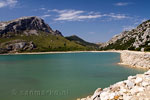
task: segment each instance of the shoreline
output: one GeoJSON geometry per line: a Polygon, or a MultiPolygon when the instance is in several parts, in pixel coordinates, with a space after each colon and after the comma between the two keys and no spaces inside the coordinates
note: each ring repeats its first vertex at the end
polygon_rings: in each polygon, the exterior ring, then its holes
{"type": "Polygon", "coordinates": [[[130,76],[126,79],[128,80],[120,81],[114,84],[109,86],[109,87],[103,89],[99,88],[95,91],[93,95],[89,96],[86,97],[81,99],[79,97],[77,100],[111,100],[138,100],[140,99],[138,98],[143,98],[139,100],[149,100],[150,100],[150,95],[149,97],[150,91],[150,82],[149,84],[150,78],[149,80],[150,74],[150,52],[146,52],[132,51],[124,50],[119,52],[120,54],[120,62],[117,64],[123,65],[128,67],[133,68],[145,69],[147,71],[143,74],[138,74],[134,76],[130,76]]]}
{"type": "Polygon", "coordinates": [[[130,68],[139,69],[146,70],[150,70],[148,68],[139,66],[135,66],[129,65],[125,63],[121,62],[117,63],[119,65],[126,66],[130,68]]]}
{"type": "MultiPolygon", "coordinates": [[[[112,52],[117,53],[128,52],[140,54],[150,54],[150,52],[146,52],[136,51],[122,50],[107,50],[105,51],[57,51],[43,52],[31,52],[17,53],[19,52],[15,53],[11,53],[1,54],[0,55],[26,55],[39,54],[53,54],[66,53],[83,53],[86,52],[84,53],[89,52],[93,53],[106,52],[110,52],[114,53],[112,52]]],[[[127,65],[123,63],[122,63],[118,63],[120,64],[127,65]]]]}
{"type": "Polygon", "coordinates": [[[39,54],[53,54],[66,53],[82,53],[86,52],[84,53],[89,52],[93,53],[104,52],[111,52],[120,53],[123,51],[117,50],[110,50],[106,51],[57,51],[43,52],[33,52],[19,53],[14,53],[0,54],[1,55],[29,55],[36,54],[34,55],[39,54]]]}

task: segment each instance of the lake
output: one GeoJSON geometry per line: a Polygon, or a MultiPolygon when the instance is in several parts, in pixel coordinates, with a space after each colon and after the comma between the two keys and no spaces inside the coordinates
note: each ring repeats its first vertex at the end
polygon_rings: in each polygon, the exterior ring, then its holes
{"type": "Polygon", "coordinates": [[[50,54],[28,55],[1,55],[0,58],[0,99],[3,100],[75,100],[80,97],[81,98],[93,93],[98,88],[104,88],[109,86],[119,81],[125,80],[130,75],[134,75],[138,73],[142,73],[146,70],[139,69],[135,69],[124,66],[118,65],[117,64],[120,60],[120,53],[108,53],[104,52],[100,53],[95,53],[85,52],[83,53],[68,53],[50,54]]]}

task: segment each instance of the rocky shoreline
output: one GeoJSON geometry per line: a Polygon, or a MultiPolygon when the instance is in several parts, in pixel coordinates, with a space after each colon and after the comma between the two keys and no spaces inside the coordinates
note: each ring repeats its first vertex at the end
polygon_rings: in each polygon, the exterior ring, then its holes
{"type": "MultiPolygon", "coordinates": [[[[79,99],[79,98],[76,100],[150,100],[150,70],[142,74],[138,74],[134,76],[129,76],[127,80],[122,81],[110,86],[110,87],[104,89],[98,88],[94,93],[94,94],[85,98],[79,99]]],[[[132,67],[145,68],[149,69],[150,67],[150,53],[141,52],[129,51],[122,51],[121,54],[121,63],[132,67]]]]}
{"type": "Polygon", "coordinates": [[[121,63],[119,64],[128,65],[131,67],[135,67],[139,68],[150,69],[150,53],[148,52],[143,52],[129,51],[122,51],[120,57],[121,59],[121,63]]]}

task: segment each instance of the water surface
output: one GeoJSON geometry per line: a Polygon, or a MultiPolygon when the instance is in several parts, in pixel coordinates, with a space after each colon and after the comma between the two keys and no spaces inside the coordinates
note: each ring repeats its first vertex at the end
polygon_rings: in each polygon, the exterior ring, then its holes
{"type": "Polygon", "coordinates": [[[134,69],[123,66],[117,65],[117,64],[120,60],[120,54],[116,53],[64,53],[60,54],[54,54],[32,55],[7,55],[0,56],[0,99],[3,100],[76,100],[76,98],[80,97],[84,97],[92,93],[99,87],[103,88],[115,83],[116,82],[126,79],[128,75],[134,75],[138,73],[143,73],[144,71],[145,70],[134,69]]]}

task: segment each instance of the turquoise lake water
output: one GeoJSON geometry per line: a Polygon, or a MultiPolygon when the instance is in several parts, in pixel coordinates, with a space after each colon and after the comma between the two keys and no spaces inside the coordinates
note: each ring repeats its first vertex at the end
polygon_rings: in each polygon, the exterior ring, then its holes
{"type": "Polygon", "coordinates": [[[130,75],[134,75],[138,73],[143,73],[145,70],[134,69],[116,64],[120,61],[120,54],[116,53],[86,53],[66,53],[58,54],[24,55],[1,55],[0,58],[0,100],[75,100],[79,97],[85,97],[88,95],[93,93],[96,89],[100,87],[102,88],[107,87],[119,81],[124,80],[130,75]]]}

